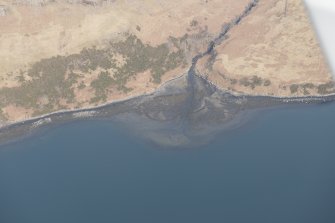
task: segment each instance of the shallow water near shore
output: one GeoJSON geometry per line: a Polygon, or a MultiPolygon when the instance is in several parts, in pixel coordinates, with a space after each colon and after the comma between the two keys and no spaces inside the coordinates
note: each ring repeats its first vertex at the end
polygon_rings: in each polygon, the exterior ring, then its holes
{"type": "Polygon", "coordinates": [[[331,104],[303,106],[267,111],[243,128],[220,134],[207,144],[187,149],[163,149],[134,136],[112,122],[95,120],[75,122],[49,129],[44,134],[40,134],[13,144],[1,146],[0,153],[0,222],[7,223],[32,222],[36,223],[111,222],[246,222],[333,223],[335,216],[335,102],[331,104]]]}

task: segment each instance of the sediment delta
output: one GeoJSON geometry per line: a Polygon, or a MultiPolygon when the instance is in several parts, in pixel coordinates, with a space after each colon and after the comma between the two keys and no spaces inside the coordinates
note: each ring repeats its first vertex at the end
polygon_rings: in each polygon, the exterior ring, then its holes
{"type": "Polygon", "coordinates": [[[0,37],[5,44],[0,45],[0,56],[1,62],[0,79],[0,142],[6,142],[48,127],[75,120],[106,119],[120,122],[136,131],[136,126],[142,135],[159,144],[174,145],[186,145],[202,141],[216,132],[241,126],[250,113],[258,110],[279,105],[321,103],[333,101],[335,91],[334,85],[300,0],[294,0],[289,3],[289,12],[280,12],[284,1],[243,0],[237,1],[230,0],[198,2],[186,1],[180,5],[173,1],[163,1],[156,6],[161,10],[159,14],[150,2],[144,1],[142,5],[133,5],[120,1],[98,1],[93,4],[84,4],[80,1],[73,2],[59,1],[42,1],[32,5],[20,1],[15,5],[5,0],[3,4],[9,11],[0,22],[4,32],[0,37]],[[67,24],[59,16],[65,9],[69,12],[76,12],[70,15],[73,23],[67,24]],[[36,22],[45,17],[47,23],[40,22],[33,28],[21,20],[22,16],[36,22]],[[44,48],[45,40],[62,43],[59,49],[44,48]],[[178,15],[166,10],[171,6],[180,10],[178,15]],[[15,43],[23,36],[27,39],[21,47],[15,43]],[[32,44],[37,51],[34,55],[26,51],[32,44]],[[263,15],[264,9],[269,15],[268,25],[260,26],[268,18],[263,15]],[[158,30],[171,30],[160,35],[152,35],[158,30]],[[188,12],[191,4],[200,14],[188,12]],[[105,22],[117,17],[114,26],[105,22]],[[82,34],[88,28],[94,28],[95,32],[82,34]],[[147,13],[134,14],[134,8],[147,13]],[[18,57],[17,52],[26,52],[24,57],[18,57]],[[303,53],[296,55],[297,48],[303,49],[303,53]],[[236,40],[243,45],[243,49],[236,45],[236,40]],[[81,38],[73,39],[80,32],[81,38]],[[284,50],[281,46],[287,44],[288,48],[284,50]],[[258,30],[245,35],[254,28],[258,30]],[[149,18],[152,25],[147,28],[149,18]],[[59,35],[49,35],[59,31],[59,35]],[[188,15],[187,19],[179,17],[188,15]],[[163,18],[157,21],[152,18],[163,18]],[[137,25],[131,26],[135,20],[137,25]],[[262,34],[265,38],[257,38],[262,34]],[[16,70],[12,67],[22,67],[16,70]],[[32,8],[36,9],[32,15],[32,8]],[[85,13],[89,14],[89,21],[85,13]],[[174,24],[180,24],[177,28],[174,24]]]}
{"type": "Polygon", "coordinates": [[[18,140],[35,134],[39,134],[50,128],[69,123],[78,121],[91,120],[103,120],[112,122],[116,124],[120,124],[133,134],[144,138],[160,146],[177,147],[188,147],[208,142],[211,139],[218,133],[224,131],[228,131],[242,126],[254,115],[267,109],[285,106],[321,104],[331,102],[335,100],[335,95],[331,95],[318,97],[277,97],[263,96],[233,95],[228,92],[220,90],[205,80],[191,73],[168,82],[151,94],[145,95],[122,101],[109,104],[96,108],[60,112],[6,126],[0,129],[0,140],[1,144],[18,140]]]}

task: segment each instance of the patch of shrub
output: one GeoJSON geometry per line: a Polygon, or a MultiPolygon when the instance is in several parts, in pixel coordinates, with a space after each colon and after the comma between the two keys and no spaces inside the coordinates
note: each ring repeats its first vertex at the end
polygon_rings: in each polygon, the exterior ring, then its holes
{"type": "Polygon", "coordinates": [[[294,84],[290,86],[290,90],[292,94],[295,93],[297,93],[299,88],[299,85],[295,84],[294,84]]]}

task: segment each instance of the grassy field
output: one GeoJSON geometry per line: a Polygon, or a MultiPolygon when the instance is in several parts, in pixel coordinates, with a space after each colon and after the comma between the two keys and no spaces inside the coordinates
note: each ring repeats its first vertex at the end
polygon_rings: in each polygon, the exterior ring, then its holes
{"type": "Polygon", "coordinates": [[[66,108],[66,104],[76,103],[75,87],[80,90],[89,87],[95,91],[89,102],[93,104],[106,101],[110,88],[114,88],[118,91],[126,93],[132,90],[125,85],[133,75],[147,71],[151,71],[152,81],[157,84],[161,82],[161,77],[167,72],[185,63],[184,52],[179,48],[175,48],[174,52],[168,48],[168,44],[162,44],[155,47],[145,44],[134,35],[127,34],[123,41],[113,42],[108,46],[102,49],[93,48],[83,49],[80,53],[67,56],[58,56],[42,60],[34,64],[25,71],[21,71],[17,78],[20,83],[20,86],[9,88],[7,87],[0,89],[0,106],[3,107],[12,104],[22,107],[34,109],[34,115],[42,114],[54,111],[61,108],[66,108]],[[83,82],[78,81],[89,78],[94,72],[99,72],[96,79],[95,77],[87,87],[83,82]],[[118,65],[117,56],[125,59],[124,63],[118,65]]]}

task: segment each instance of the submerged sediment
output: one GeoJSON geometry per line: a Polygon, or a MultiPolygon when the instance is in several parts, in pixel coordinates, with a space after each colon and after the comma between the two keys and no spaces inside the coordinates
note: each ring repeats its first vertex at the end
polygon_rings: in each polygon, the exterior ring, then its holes
{"type": "Polygon", "coordinates": [[[190,146],[197,144],[206,142],[217,133],[226,130],[231,130],[244,124],[254,112],[267,108],[284,105],[301,104],[316,104],[329,102],[335,100],[335,95],[322,96],[296,97],[281,97],[261,96],[235,95],[227,91],[218,88],[205,78],[197,75],[196,66],[198,61],[202,58],[212,54],[216,46],[222,43],[231,29],[238,24],[257,6],[258,0],[252,0],[241,14],[225,25],[223,30],[209,45],[206,51],[199,54],[194,57],[188,73],[183,75],[164,84],[153,93],[118,102],[116,102],[95,108],[82,109],[74,111],[70,111],[58,112],[22,122],[6,126],[0,129],[0,143],[4,143],[16,139],[40,132],[47,128],[75,121],[95,119],[93,120],[105,120],[120,123],[124,126],[128,127],[132,132],[153,142],[160,145],[171,146],[190,146]]]}
{"type": "Polygon", "coordinates": [[[188,74],[167,83],[153,93],[149,95],[142,96],[124,101],[112,103],[98,108],[86,109],[56,113],[39,118],[7,126],[0,129],[0,142],[4,143],[34,134],[42,132],[46,129],[61,125],[67,123],[86,120],[101,120],[113,122],[117,124],[121,124],[135,134],[157,144],[167,146],[190,146],[201,143],[205,143],[218,133],[224,131],[232,130],[241,126],[248,121],[253,113],[268,108],[279,107],[285,105],[319,104],[334,101],[335,95],[331,95],[323,97],[308,97],[286,98],[269,97],[261,96],[233,95],[228,92],[220,90],[205,80],[194,75],[192,79],[193,88],[189,88],[189,76],[193,74],[188,74]]]}

